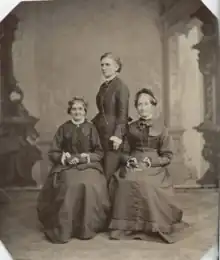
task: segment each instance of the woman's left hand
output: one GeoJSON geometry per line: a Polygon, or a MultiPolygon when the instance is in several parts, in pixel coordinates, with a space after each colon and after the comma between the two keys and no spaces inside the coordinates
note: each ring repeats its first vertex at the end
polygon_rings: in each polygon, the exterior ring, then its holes
{"type": "Polygon", "coordinates": [[[149,169],[151,166],[151,159],[149,157],[145,157],[143,160],[143,161],[149,169]]]}
{"type": "Polygon", "coordinates": [[[85,158],[87,163],[90,163],[90,155],[86,153],[82,153],[80,156],[82,157],[80,158],[85,158]]]}
{"type": "Polygon", "coordinates": [[[114,150],[118,150],[122,142],[123,141],[119,138],[115,136],[113,136],[109,139],[113,142],[113,148],[114,150]]]}

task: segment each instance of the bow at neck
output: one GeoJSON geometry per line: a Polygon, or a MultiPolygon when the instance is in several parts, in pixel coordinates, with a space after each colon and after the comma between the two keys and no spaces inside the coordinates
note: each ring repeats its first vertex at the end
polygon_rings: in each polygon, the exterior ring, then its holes
{"type": "Polygon", "coordinates": [[[148,119],[142,118],[140,118],[138,124],[141,130],[142,129],[147,128],[147,127],[151,127],[153,123],[152,118],[148,119]]]}

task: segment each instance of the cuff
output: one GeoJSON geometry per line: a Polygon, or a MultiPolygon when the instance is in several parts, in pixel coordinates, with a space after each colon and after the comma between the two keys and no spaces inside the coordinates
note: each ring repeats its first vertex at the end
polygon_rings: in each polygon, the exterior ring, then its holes
{"type": "Polygon", "coordinates": [[[154,167],[162,167],[168,165],[170,163],[170,159],[167,157],[158,157],[157,159],[151,160],[151,166],[154,167]]]}
{"type": "Polygon", "coordinates": [[[66,158],[65,153],[62,153],[61,160],[62,165],[65,165],[65,162],[66,158]]]}
{"type": "Polygon", "coordinates": [[[71,158],[71,157],[70,153],[66,152],[63,152],[61,156],[61,161],[62,165],[65,165],[66,164],[66,160],[67,158],[71,158]]]}

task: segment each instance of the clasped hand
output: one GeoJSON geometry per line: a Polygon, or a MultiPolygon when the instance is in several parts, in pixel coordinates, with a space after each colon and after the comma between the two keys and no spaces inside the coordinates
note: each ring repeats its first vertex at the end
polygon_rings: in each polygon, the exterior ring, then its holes
{"type": "Polygon", "coordinates": [[[134,157],[132,158],[130,158],[127,162],[126,166],[129,168],[138,168],[138,162],[136,158],[134,157]]]}
{"type": "MultiPolygon", "coordinates": [[[[135,157],[131,157],[133,158],[130,158],[127,162],[126,166],[129,168],[137,168],[139,167],[137,159],[135,157]]],[[[151,167],[151,161],[149,157],[145,157],[142,162],[149,168],[151,167]]]]}
{"type": "Polygon", "coordinates": [[[68,164],[75,165],[79,163],[79,159],[77,157],[71,156],[72,155],[68,152],[63,152],[61,160],[62,164],[64,165],[68,164]]]}
{"type": "MultiPolygon", "coordinates": [[[[64,152],[62,155],[61,161],[63,165],[68,164],[73,165],[77,165],[80,161],[80,159],[78,157],[74,156],[73,156],[68,152],[64,152]]],[[[90,158],[89,154],[83,153],[80,156],[81,158],[85,158],[88,164],[90,162],[90,158]]]]}

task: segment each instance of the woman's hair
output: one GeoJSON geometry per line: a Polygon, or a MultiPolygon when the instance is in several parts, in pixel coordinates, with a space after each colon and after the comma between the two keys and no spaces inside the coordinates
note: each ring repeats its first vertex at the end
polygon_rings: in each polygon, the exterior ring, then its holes
{"type": "Polygon", "coordinates": [[[151,104],[154,106],[156,106],[158,102],[157,101],[157,100],[152,91],[152,90],[145,88],[143,88],[137,92],[135,96],[134,104],[137,109],[137,107],[139,99],[142,94],[146,94],[150,96],[151,98],[151,104]]]}
{"type": "Polygon", "coordinates": [[[118,68],[117,72],[120,73],[122,69],[122,63],[121,59],[117,56],[116,56],[111,52],[107,52],[105,53],[100,57],[100,61],[101,61],[105,58],[109,58],[113,60],[117,63],[118,67],[118,68]]]}
{"type": "Polygon", "coordinates": [[[67,113],[70,114],[73,106],[75,102],[81,102],[83,106],[86,113],[87,113],[88,108],[88,104],[86,100],[82,97],[81,97],[76,96],[72,98],[68,103],[67,113]]]}

